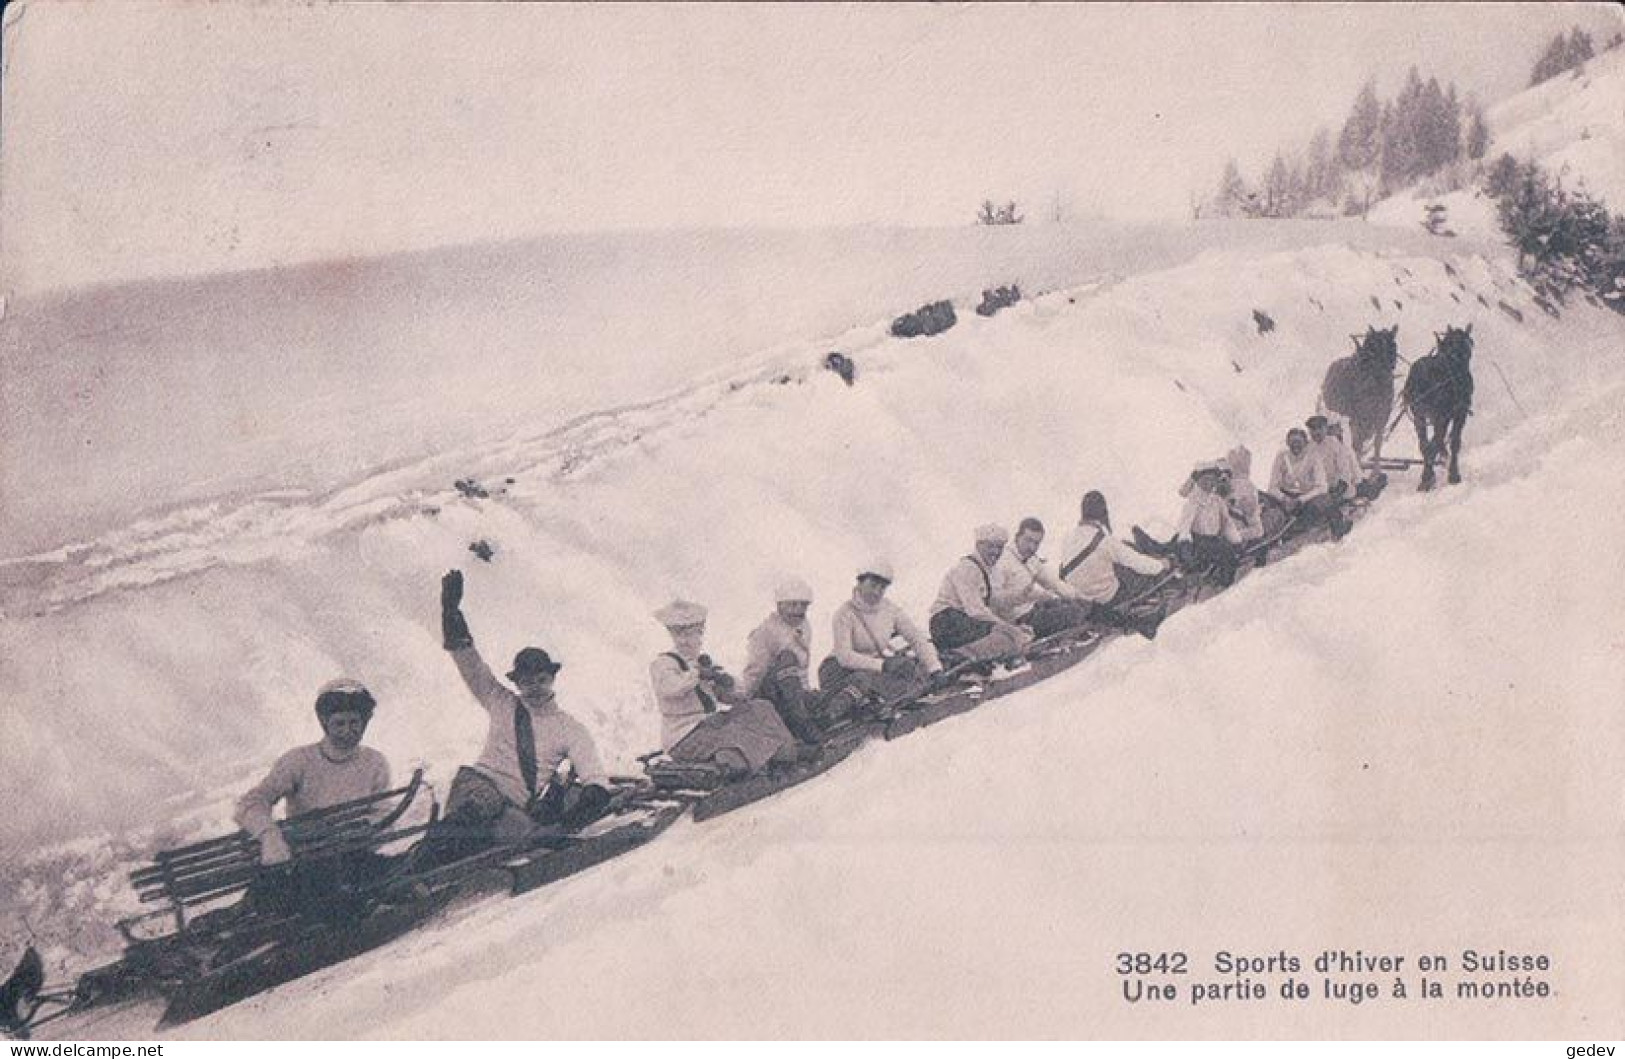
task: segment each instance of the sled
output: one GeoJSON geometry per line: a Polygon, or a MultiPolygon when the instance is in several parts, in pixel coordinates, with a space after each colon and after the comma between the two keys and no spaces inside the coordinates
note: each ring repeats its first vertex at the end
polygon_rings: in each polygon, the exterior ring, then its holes
{"type": "Polygon", "coordinates": [[[693,819],[702,822],[754,803],[807,781],[831,769],[859,748],[874,732],[874,723],[866,720],[852,720],[837,726],[826,733],[813,756],[790,763],[772,766],[760,773],[721,785],[699,797],[693,804],[693,819]]]}
{"type": "Polygon", "coordinates": [[[678,820],[692,803],[686,798],[652,794],[639,794],[635,799],[576,834],[565,836],[552,848],[503,861],[502,866],[510,875],[510,894],[517,896],[585,870],[648,843],[678,820]]]}
{"type": "Polygon", "coordinates": [[[641,785],[623,787],[604,816],[575,833],[544,834],[522,847],[495,846],[429,869],[412,870],[409,863],[356,895],[357,916],[338,918],[305,913],[262,925],[256,936],[229,935],[195,973],[164,986],[167,1004],[159,1026],[181,1024],[380,947],[420,927],[452,906],[500,893],[521,895],[599,864],[647,843],[677,820],[689,806],[685,799],[653,796],[641,785]]]}
{"type": "MultiPolygon", "coordinates": [[[[186,935],[213,922],[198,910],[219,907],[224,898],[239,897],[267,871],[260,863],[258,842],[240,830],[233,834],[158,853],[151,864],[132,872],[129,879],[143,904],[161,904],[161,908],[124,918],[115,925],[131,945],[140,945],[186,935]],[[142,933],[155,921],[169,918],[173,929],[159,935],[142,933]]],[[[373,847],[425,830],[428,824],[393,830],[423,788],[422,769],[417,769],[405,786],[287,819],[279,825],[293,853],[293,863],[309,862],[373,847]]]]}

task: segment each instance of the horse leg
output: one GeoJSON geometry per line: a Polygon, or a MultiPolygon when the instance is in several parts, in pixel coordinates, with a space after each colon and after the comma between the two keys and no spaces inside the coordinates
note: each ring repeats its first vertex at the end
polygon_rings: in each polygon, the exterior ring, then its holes
{"type": "Polygon", "coordinates": [[[1418,439],[1418,445],[1423,463],[1423,471],[1419,491],[1429,491],[1435,484],[1433,465],[1433,444],[1430,439],[1428,429],[1429,417],[1413,407],[1412,416],[1418,439]]]}
{"type": "Polygon", "coordinates": [[[1452,416],[1449,426],[1449,463],[1447,480],[1451,484],[1459,484],[1461,480],[1459,465],[1459,454],[1461,443],[1461,439],[1466,417],[1465,413],[1459,412],[1452,416]]]}

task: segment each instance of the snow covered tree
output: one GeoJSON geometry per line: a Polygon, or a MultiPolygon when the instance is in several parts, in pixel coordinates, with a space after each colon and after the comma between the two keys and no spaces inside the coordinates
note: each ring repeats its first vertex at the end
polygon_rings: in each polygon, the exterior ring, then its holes
{"type": "Polygon", "coordinates": [[[1591,37],[1577,26],[1571,29],[1568,42],[1568,48],[1569,68],[1574,68],[1593,58],[1595,53],[1591,37]]]}
{"type": "Polygon", "coordinates": [[[1421,137],[1427,108],[1426,91],[1416,66],[1411,66],[1405,85],[1391,105],[1384,107],[1381,134],[1381,172],[1384,192],[1389,192],[1406,184],[1424,171],[1421,137]]]}
{"type": "Polygon", "coordinates": [[[1262,214],[1267,217],[1278,218],[1290,215],[1292,190],[1290,173],[1287,163],[1281,154],[1277,153],[1274,158],[1264,184],[1262,195],[1262,214]]]}
{"type": "Polygon", "coordinates": [[[1519,269],[1542,296],[1561,304],[1568,292],[1577,288],[1599,295],[1609,306],[1625,313],[1625,218],[1610,215],[1604,203],[1582,190],[1570,191],[1531,162],[1519,168],[1511,187],[1497,200],[1498,219],[1509,241],[1519,252],[1519,269]]]}
{"type": "Polygon", "coordinates": [[[1335,158],[1332,147],[1330,133],[1324,126],[1316,130],[1307,149],[1304,164],[1303,178],[1305,205],[1318,200],[1336,198],[1336,187],[1335,158]]]}
{"type": "Polygon", "coordinates": [[[1220,217],[1236,217],[1245,215],[1247,205],[1251,196],[1245,181],[1236,162],[1234,158],[1227,160],[1215,198],[1215,209],[1220,217]]]}
{"type": "Polygon", "coordinates": [[[1498,200],[1509,194],[1513,190],[1520,178],[1521,170],[1517,161],[1508,153],[1503,152],[1491,165],[1485,177],[1484,184],[1485,192],[1491,197],[1498,200]]]}
{"type": "Polygon", "coordinates": [[[1575,25],[1567,35],[1559,33],[1548,44],[1531,73],[1530,87],[1537,85],[1563,72],[1579,66],[1594,57],[1594,47],[1590,36],[1575,25]]]}
{"type": "Polygon", "coordinates": [[[1356,171],[1368,169],[1377,162],[1381,146],[1381,121],[1382,109],[1373,82],[1368,81],[1359,92],[1339,135],[1337,146],[1337,159],[1345,170],[1356,171]]]}
{"type": "Polygon", "coordinates": [[[1468,160],[1477,161],[1485,156],[1490,140],[1490,133],[1482,107],[1475,98],[1469,97],[1466,107],[1465,153],[1468,160]]]}

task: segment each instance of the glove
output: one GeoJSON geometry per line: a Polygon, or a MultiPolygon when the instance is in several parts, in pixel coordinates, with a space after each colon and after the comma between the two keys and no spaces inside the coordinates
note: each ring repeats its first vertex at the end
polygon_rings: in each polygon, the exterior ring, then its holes
{"type": "Polygon", "coordinates": [[[463,574],[458,570],[451,570],[443,576],[441,584],[441,598],[443,645],[446,650],[455,650],[471,647],[473,643],[471,634],[460,608],[463,592],[463,574]]]}
{"type": "Polygon", "coordinates": [[[287,862],[292,858],[292,852],[279,828],[273,824],[259,837],[260,849],[260,861],[262,865],[270,866],[287,862]]]}
{"type": "Polygon", "coordinates": [[[913,660],[905,656],[897,655],[884,658],[882,665],[882,674],[890,676],[906,677],[912,675],[914,668],[913,660]]]}

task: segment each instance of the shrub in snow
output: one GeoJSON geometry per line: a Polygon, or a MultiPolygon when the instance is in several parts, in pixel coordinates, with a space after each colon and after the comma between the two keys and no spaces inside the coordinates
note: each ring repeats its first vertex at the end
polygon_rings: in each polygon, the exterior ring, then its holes
{"type": "Polygon", "coordinates": [[[951,301],[943,300],[922,307],[914,312],[896,318],[891,325],[891,335],[904,338],[935,335],[947,330],[958,322],[951,301]]]}
{"type": "Polygon", "coordinates": [[[849,357],[837,351],[831,351],[825,359],[823,365],[826,369],[836,373],[849,387],[855,383],[856,365],[849,357]]]}
{"type": "Polygon", "coordinates": [[[1002,286],[995,289],[983,291],[981,303],[976,307],[977,314],[989,318],[1001,309],[1017,303],[1021,300],[1021,293],[1018,285],[1013,284],[1009,286],[1002,286]]]}
{"type": "Polygon", "coordinates": [[[1610,214],[1605,204],[1582,189],[1571,191],[1532,163],[1514,164],[1510,172],[1498,161],[1490,176],[1502,190],[1497,202],[1498,220],[1509,241],[1519,251],[1519,270],[1535,289],[1538,300],[1561,305],[1572,289],[1595,293],[1616,310],[1625,312],[1625,218],[1610,214]]]}

